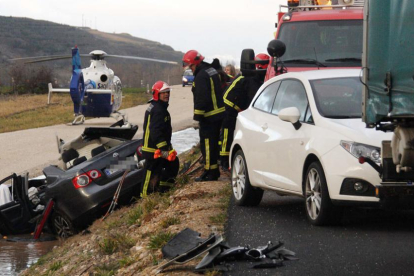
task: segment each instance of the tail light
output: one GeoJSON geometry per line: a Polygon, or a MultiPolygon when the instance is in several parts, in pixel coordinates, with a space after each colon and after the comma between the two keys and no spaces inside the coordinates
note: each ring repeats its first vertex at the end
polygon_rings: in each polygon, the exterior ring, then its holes
{"type": "Polygon", "coordinates": [[[81,174],[77,176],[72,179],[72,182],[75,188],[77,189],[85,187],[91,183],[92,181],[101,177],[101,173],[97,170],[92,170],[85,173],[81,174]]]}

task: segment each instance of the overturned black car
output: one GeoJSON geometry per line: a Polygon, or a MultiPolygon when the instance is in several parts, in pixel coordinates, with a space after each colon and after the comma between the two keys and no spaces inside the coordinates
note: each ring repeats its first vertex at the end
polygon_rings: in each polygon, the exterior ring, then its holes
{"type": "Polygon", "coordinates": [[[57,166],[49,166],[43,169],[44,177],[33,179],[29,179],[28,175],[18,175],[14,174],[0,181],[1,191],[9,194],[0,206],[0,234],[6,235],[32,232],[40,219],[48,202],[53,201],[53,206],[45,225],[57,235],[64,238],[73,235],[79,230],[89,225],[98,217],[105,213],[112,201],[115,193],[123,176],[122,187],[119,194],[118,204],[128,203],[133,197],[138,197],[143,177],[142,161],[140,154],[141,140],[131,140],[139,127],[130,125],[126,127],[85,128],[83,134],[69,142],[58,141],[61,165],[57,166]]]}

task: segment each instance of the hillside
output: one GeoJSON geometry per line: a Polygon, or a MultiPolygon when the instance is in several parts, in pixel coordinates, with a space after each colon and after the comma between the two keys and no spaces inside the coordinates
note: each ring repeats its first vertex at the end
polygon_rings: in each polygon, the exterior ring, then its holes
{"type": "MultiPolygon", "coordinates": [[[[82,28],[45,21],[26,18],[0,16],[0,54],[0,63],[10,65],[9,59],[14,58],[37,56],[58,55],[71,54],[71,48],[77,45],[82,54],[87,54],[92,51],[98,49],[114,55],[119,55],[136,56],[169,60],[178,62],[181,60],[183,53],[175,50],[170,46],[157,42],[135,37],[124,33],[120,34],[106,33],[88,28],[82,28]]],[[[127,65],[128,70],[133,70],[138,74],[143,64],[151,71],[160,72],[169,65],[155,65],[148,62],[144,63],[140,62],[141,66],[134,68],[138,61],[132,61],[121,59],[108,59],[108,66],[118,68],[118,65],[127,65]]],[[[62,71],[61,68],[70,69],[70,61],[55,61],[46,63],[51,66],[61,75],[62,71]]],[[[0,82],[6,84],[9,80],[6,69],[0,70],[0,82]]],[[[87,66],[88,62],[83,60],[82,66],[87,66]]],[[[121,73],[116,72],[118,76],[121,73]]]]}

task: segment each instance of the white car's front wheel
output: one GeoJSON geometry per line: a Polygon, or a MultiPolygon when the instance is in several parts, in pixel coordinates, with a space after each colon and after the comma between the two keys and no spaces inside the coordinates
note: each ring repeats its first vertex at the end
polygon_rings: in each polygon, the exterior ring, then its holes
{"type": "Polygon", "coordinates": [[[337,207],[332,204],[328,191],[326,179],[321,164],[318,162],[314,162],[308,167],[305,182],[305,199],[306,213],[309,221],[314,225],[325,225],[329,224],[336,223],[342,218],[342,208],[337,207]]]}
{"type": "Polygon", "coordinates": [[[259,204],[263,196],[263,191],[262,189],[251,186],[248,174],[247,165],[245,157],[242,150],[238,150],[235,155],[233,159],[232,166],[232,187],[234,199],[236,204],[242,206],[255,206],[259,204]]]}

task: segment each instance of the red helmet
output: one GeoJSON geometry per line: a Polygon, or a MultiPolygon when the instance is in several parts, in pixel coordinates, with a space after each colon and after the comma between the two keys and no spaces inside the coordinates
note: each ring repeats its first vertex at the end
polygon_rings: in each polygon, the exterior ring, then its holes
{"type": "Polygon", "coordinates": [[[159,99],[159,93],[168,92],[172,89],[170,87],[166,82],[162,81],[158,81],[152,86],[153,100],[158,101],[159,99]]]}
{"type": "Polygon", "coordinates": [[[183,67],[186,67],[193,64],[195,65],[199,65],[204,59],[204,55],[203,57],[198,51],[194,50],[189,50],[183,57],[182,62],[183,60],[183,67]]]}
{"type": "MultiPolygon", "coordinates": [[[[255,56],[255,60],[257,61],[266,60],[269,62],[270,58],[269,55],[268,55],[264,53],[260,53],[255,56]]],[[[266,64],[256,64],[256,69],[267,69],[268,65],[268,63],[266,64]]]]}

